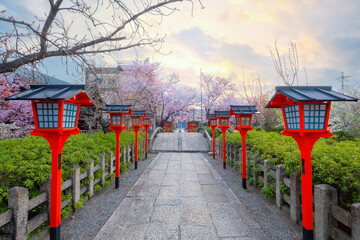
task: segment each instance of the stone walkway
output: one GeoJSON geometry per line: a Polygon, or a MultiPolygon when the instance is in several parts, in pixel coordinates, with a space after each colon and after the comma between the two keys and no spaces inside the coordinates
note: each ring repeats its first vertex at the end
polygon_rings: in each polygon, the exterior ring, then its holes
{"type": "MultiPolygon", "coordinates": [[[[204,136],[203,138],[203,133],[195,133],[197,132],[191,133],[183,132],[181,133],[182,139],[182,150],[185,151],[191,151],[204,152],[209,151],[209,145],[206,140],[204,136]]],[[[152,147],[152,151],[158,152],[165,151],[176,151],[180,150],[178,146],[178,142],[179,134],[178,132],[173,132],[171,133],[159,133],[155,139],[152,147]]]]}
{"type": "Polygon", "coordinates": [[[142,175],[94,239],[100,240],[125,239],[243,239],[267,239],[259,225],[254,220],[248,211],[205,158],[199,153],[159,153],[142,175]]]}

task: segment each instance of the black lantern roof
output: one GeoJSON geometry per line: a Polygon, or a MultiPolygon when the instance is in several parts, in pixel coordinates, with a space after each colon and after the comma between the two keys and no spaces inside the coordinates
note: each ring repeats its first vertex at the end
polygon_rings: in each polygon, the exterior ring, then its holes
{"type": "Polygon", "coordinates": [[[236,114],[252,114],[257,113],[256,105],[230,105],[230,113],[231,115],[236,114]]]}
{"type": "Polygon", "coordinates": [[[137,116],[144,117],[145,115],[146,110],[134,110],[131,112],[133,112],[132,116],[137,116]]]}
{"type": "Polygon", "coordinates": [[[103,112],[108,113],[127,113],[131,114],[131,105],[106,105],[105,110],[104,108],[103,112]]]}
{"type": "Polygon", "coordinates": [[[153,113],[146,113],[146,117],[151,118],[155,117],[154,116],[153,113]]]}
{"type": "Polygon", "coordinates": [[[26,90],[22,92],[9,97],[5,98],[5,100],[68,100],[84,92],[85,96],[84,97],[88,99],[88,103],[82,103],[82,105],[87,105],[91,106],[94,105],[93,102],[85,90],[85,85],[30,85],[30,89],[26,90]]]}
{"type": "Polygon", "coordinates": [[[215,117],[231,117],[229,115],[229,111],[215,111],[214,113],[215,117]]]}
{"type": "Polygon", "coordinates": [[[206,117],[209,118],[215,118],[215,115],[213,114],[206,114],[206,117]]]}
{"type": "Polygon", "coordinates": [[[288,102],[287,98],[294,102],[305,101],[303,102],[328,101],[358,101],[358,99],[349,96],[333,91],[331,86],[278,86],[275,88],[276,92],[275,94],[266,106],[266,108],[280,108],[283,103],[288,102]]]}

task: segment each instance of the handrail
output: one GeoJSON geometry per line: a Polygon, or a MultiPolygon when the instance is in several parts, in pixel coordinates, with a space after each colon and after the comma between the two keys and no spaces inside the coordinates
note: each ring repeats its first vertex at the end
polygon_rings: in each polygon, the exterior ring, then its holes
{"type": "Polygon", "coordinates": [[[209,134],[207,130],[201,127],[199,127],[198,130],[198,132],[201,132],[202,131],[204,135],[204,136],[206,139],[209,145],[209,151],[212,147],[212,140],[213,142],[212,138],[209,134]]]}
{"type": "Polygon", "coordinates": [[[149,140],[149,150],[153,149],[152,148],[153,143],[155,138],[156,138],[157,134],[161,132],[164,132],[163,128],[159,127],[158,126],[152,134],[149,140]]]}

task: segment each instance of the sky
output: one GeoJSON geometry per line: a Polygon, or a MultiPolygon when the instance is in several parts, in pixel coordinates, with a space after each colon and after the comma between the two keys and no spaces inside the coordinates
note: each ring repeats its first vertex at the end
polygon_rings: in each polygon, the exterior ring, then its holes
{"type": "MultiPolygon", "coordinates": [[[[202,0],[203,10],[198,2],[194,0],[194,6],[186,2],[176,5],[180,10],[169,16],[165,17],[160,25],[155,21],[154,16],[150,16],[145,19],[152,23],[152,31],[167,35],[161,50],[162,54],[155,52],[150,48],[130,50],[116,54],[118,61],[131,61],[137,58],[160,62],[163,67],[163,74],[178,73],[182,82],[188,86],[199,87],[199,75],[200,71],[226,77],[231,77],[239,89],[241,89],[243,74],[246,79],[252,78],[256,75],[260,78],[264,89],[268,90],[282,83],[277,74],[270,56],[269,48],[274,46],[275,39],[278,39],[278,47],[281,54],[286,57],[290,40],[296,43],[299,59],[300,69],[299,73],[300,85],[305,85],[306,79],[303,68],[306,69],[309,85],[331,85],[335,89],[340,89],[340,84],[336,79],[342,71],[351,76],[347,84],[351,86],[360,86],[360,1],[356,0],[228,0],[202,0]]],[[[34,14],[38,15],[47,10],[48,1],[42,0],[33,1],[23,0],[0,0],[0,10],[5,9],[8,13],[21,18],[31,18],[34,14]]],[[[57,78],[73,82],[83,81],[80,76],[67,75],[65,70],[71,73],[74,64],[69,63],[66,67],[60,59],[53,58],[44,61],[49,73],[57,78]]],[[[118,64],[114,59],[105,57],[105,65],[114,66],[118,64]]],[[[0,26],[1,31],[5,26],[0,26]]]]}

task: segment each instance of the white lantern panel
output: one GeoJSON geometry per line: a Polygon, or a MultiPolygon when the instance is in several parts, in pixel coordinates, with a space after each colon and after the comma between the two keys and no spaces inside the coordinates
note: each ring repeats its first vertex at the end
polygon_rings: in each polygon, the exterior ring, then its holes
{"type": "Polygon", "coordinates": [[[244,126],[250,126],[250,117],[241,117],[241,125],[244,126]]]}
{"type": "Polygon", "coordinates": [[[120,125],[121,123],[121,116],[112,116],[112,125],[120,125]]]}
{"type": "Polygon", "coordinates": [[[215,120],[211,120],[211,125],[217,125],[217,121],[215,120]]]}
{"type": "MultiPolygon", "coordinates": [[[[287,126],[288,129],[293,130],[299,130],[300,128],[299,110],[299,105],[291,105],[293,106],[288,106],[284,107],[285,115],[287,126]]],[[[306,114],[305,117],[306,119],[306,114]]]]}
{"type": "Polygon", "coordinates": [[[76,119],[78,110],[78,105],[66,103],[64,103],[63,118],[63,128],[75,128],[76,123],[76,119]]]}
{"type": "Polygon", "coordinates": [[[122,119],[122,125],[126,125],[126,116],[123,116],[122,119]]]}
{"type": "Polygon", "coordinates": [[[228,119],[222,119],[222,124],[223,126],[227,126],[228,124],[228,119]]]}
{"type": "Polygon", "coordinates": [[[326,108],[327,110],[326,104],[304,104],[304,113],[305,119],[304,117],[305,126],[305,130],[323,130],[325,125],[326,113],[326,108]]]}
{"type": "Polygon", "coordinates": [[[236,117],[236,126],[240,126],[240,117],[236,117]]]}
{"type": "Polygon", "coordinates": [[[38,125],[39,128],[57,128],[58,126],[58,103],[44,102],[39,102],[35,104],[35,106],[37,115],[38,125]]]}
{"type": "Polygon", "coordinates": [[[134,118],[132,119],[133,125],[138,125],[139,123],[139,118],[134,118]]]}

